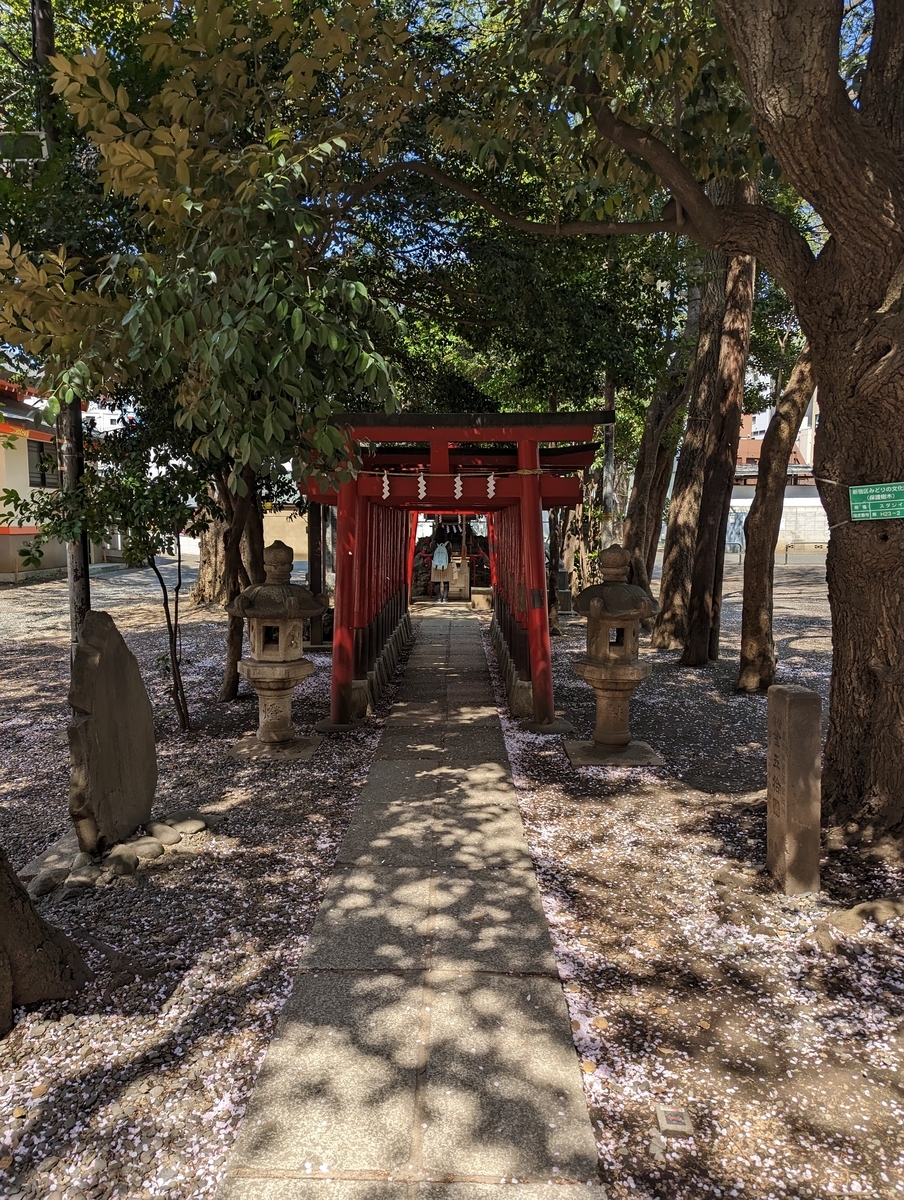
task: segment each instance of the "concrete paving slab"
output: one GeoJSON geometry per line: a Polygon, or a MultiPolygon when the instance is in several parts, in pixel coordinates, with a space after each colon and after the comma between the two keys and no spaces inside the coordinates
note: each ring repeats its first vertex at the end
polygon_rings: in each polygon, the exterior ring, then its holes
{"type": "Polygon", "coordinates": [[[302,964],[308,969],[338,968],[364,970],[411,970],[425,967],[430,883],[428,874],[416,867],[361,866],[335,869],[316,920],[302,964]]]}
{"type": "Polygon", "coordinates": [[[434,804],[432,800],[409,800],[386,803],[381,799],[368,806],[363,813],[359,810],[341,845],[337,863],[358,865],[379,864],[401,866],[430,865],[433,860],[434,804]]]}
{"type": "Polygon", "coordinates": [[[368,774],[367,782],[362,789],[359,807],[375,798],[419,800],[434,796],[440,783],[439,771],[444,760],[444,756],[436,753],[412,754],[406,761],[399,757],[384,759],[376,758],[368,774]]]}
{"type": "Polygon", "coordinates": [[[450,711],[446,721],[447,727],[454,728],[465,726],[480,728],[494,728],[498,726],[499,717],[495,706],[483,705],[472,705],[460,704],[453,710],[450,705],[450,711]]]}
{"type": "Polygon", "coordinates": [[[508,762],[500,762],[488,759],[486,754],[475,747],[470,753],[458,748],[449,754],[449,761],[437,765],[434,770],[444,802],[467,802],[482,806],[488,803],[504,803],[517,811],[517,799],[508,762]]]}
{"type": "Polygon", "coordinates": [[[447,723],[447,719],[445,706],[441,704],[425,703],[399,708],[397,712],[395,707],[386,722],[386,728],[392,730],[400,727],[419,728],[444,727],[447,723]]]}
{"type": "MultiPolygon", "coordinates": [[[[229,1177],[218,1193],[218,1200],[408,1200],[410,1190],[407,1184],[380,1180],[332,1180],[321,1177],[312,1170],[309,1178],[307,1171],[303,1177],[266,1178],[255,1175],[244,1177],[229,1177]]],[[[505,1200],[517,1200],[513,1196],[505,1200]]]]}
{"type": "Polygon", "coordinates": [[[533,870],[474,870],[443,868],[433,878],[432,968],[438,970],[529,972],[556,975],[556,964],[533,870]]]}
{"type": "Polygon", "coordinates": [[[423,978],[379,975],[303,973],[298,977],[262,1067],[254,1093],[230,1159],[230,1173],[256,1168],[266,1171],[392,1171],[410,1158],[418,1056],[417,1037],[423,978]]]}
{"type": "Polygon", "coordinates": [[[519,1179],[516,1186],[509,1180],[490,1183],[430,1182],[415,1185],[414,1193],[417,1200],[606,1200],[606,1191],[596,1179],[590,1184],[564,1184],[557,1182],[558,1176],[552,1175],[545,1183],[526,1183],[519,1179]]]}
{"type": "Polygon", "coordinates": [[[570,1027],[526,840],[476,618],[451,606],[422,610],[419,632],[313,931],[298,979],[269,1051],[218,1200],[513,1200],[578,1200],[578,1194],[605,1197],[597,1181],[597,1156],[570,1027]]]}
{"type": "Polygon", "coordinates": [[[500,763],[509,766],[504,737],[500,729],[496,728],[473,730],[466,728],[448,728],[445,733],[445,751],[450,754],[457,753],[463,756],[482,756],[482,761],[500,763]]]}
{"type": "Polygon", "coordinates": [[[471,870],[495,870],[506,869],[533,871],[533,866],[519,817],[515,814],[499,812],[488,814],[477,810],[450,812],[448,806],[437,804],[432,836],[433,857],[439,867],[453,867],[471,870]]]}
{"type": "Polygon", "coordinates": [[[386,760],[393,761],[406,758],[440,758],[446,755],[443,730],[438,727],[434,729],[414,732],[404,729],[384,730],[378,748],[375,762],[386,760]]]}
{"type": "Polygon", "coordinates": [[[423,1165],[437,1174],[553,1178],[580,1182],[597,1181],[597,1151],[584,1101],[577,1057],[571,1040],[564,997],[558,980],[463,975],[433,982],[431,1044],[427,1075],[423,1165]]]}

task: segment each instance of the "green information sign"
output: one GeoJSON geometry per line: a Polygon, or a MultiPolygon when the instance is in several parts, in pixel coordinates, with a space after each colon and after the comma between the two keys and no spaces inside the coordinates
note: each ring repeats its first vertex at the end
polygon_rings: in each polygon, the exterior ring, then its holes
{"type": "Polygon", "coordinates": [[[898,483],[853,486],[849,488],[851,515],[853,521],[904,518],[904,482],[898,483]]]}

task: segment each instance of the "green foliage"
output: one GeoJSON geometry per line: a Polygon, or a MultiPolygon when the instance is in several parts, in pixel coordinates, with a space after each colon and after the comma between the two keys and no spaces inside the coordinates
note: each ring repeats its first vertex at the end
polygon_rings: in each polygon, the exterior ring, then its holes
{"type": "MultiPolygon", "coordinates": [[[[368,201],[368,216],[354,249],[356,266],[375,289],[392,297],[405,314],[407,331],[386,350],[398,367],[400,399],[406,408],[467,411],[571,409],[599,405],[606,376],[617,385],[619,410],[624,401],[641,415],[667,365],[674,325],[680,321],[689,247],[665,236],[642,240],[550,239],[515,231],[476,205],[462,202],[422,176],[402,175],[368,201]]],[[[505,178],[507,208],[521,211],[543,201],[534,185],[505,178]]],[[[636,448],[635,420],[624,451],[636,448]]]]}
{"type": "Polygon", "coordinates": [[[775,405],[801,351],[805,341],[792,306],[783,290],[766,273],[759,273],[757,278],[744,404],[745,411],[751,414],[775,405]]]}
{"type": "Polygon", "coordinates": [[[435,115],[429,130],[446,153],[464,154],[485,171],[531,175],[542,190],[548,211],[562,221],[578,218],[600,221],[652,213],[661,200],[660,183],[641,158],[626,154],[601,136],[593,116],[602,109],[656,136],[680,155],[685,166],[702,182],[721,176],[772,175],[778,171],[751,123],[749,107],[733,58],[709,0],[621,3],[604,0],[577,5],[560,0],[527,10],[518,0],[504,0],[469,41],[466,74],[469,87],[455,110],[435,115]]]}
{"type": "Polygon", "coordinates": [[[52,407],[147,379],[175,388],[178,423],[192,433],[194,453],[233,460],[232,487],[242,490],[241,467],[258,468],[271,457],[295,458],[298,472],[344,477],[350,465],[349,447],[334,418],[348,402],[393,404],[388,367],[376,345],[397,323],[397,314],[331,253],[343,192],[363,161],[378,161],[414,92],[414,75],[400,48],[407,37],[404,25],[358,0],[332,7],[329,21],[322,9],[264,2],[228,7],[216,0],[192,8],[147,5],[138,16],[152,27],[138,38],[158,90],[137,98],[117,79],[117,57],[101,43],[71,58],[57,56],[55,88],[97,155],[97,174],[108,194],[132,205],[140,235],[135,246],[95,264],[61,249],[37,253],[6,236],[0,248],[0,336],[44,367],[43,388],[52,407]]]}

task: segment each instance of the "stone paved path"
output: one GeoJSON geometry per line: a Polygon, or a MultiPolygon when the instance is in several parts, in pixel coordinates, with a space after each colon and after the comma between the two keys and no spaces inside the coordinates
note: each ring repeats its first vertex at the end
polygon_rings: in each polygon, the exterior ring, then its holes
{"type": "Polygon", "coordinates": [[[552,948],[527,848],[476,617],[452,605],[423,609],[418,637],[295,982],[266,1058],[232,1156],[219,1200],[339,1200],[502,1200],[529,1200],[557,1183],[575,1196],[597,1186],[596,1151],[552,948]]]}

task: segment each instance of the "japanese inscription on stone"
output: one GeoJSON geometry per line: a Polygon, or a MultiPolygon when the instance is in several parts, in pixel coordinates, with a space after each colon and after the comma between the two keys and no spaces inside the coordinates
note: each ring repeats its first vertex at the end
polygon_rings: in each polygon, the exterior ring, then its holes
{"type": "Polygon", "coordinates": [[[769,689],[768,702],[767,815],[767,869],[786,894],[819,891],[819,875],[821,798],[820,794],[821,700],[817,693],[802,687],[777,685],[769,689]]]}

